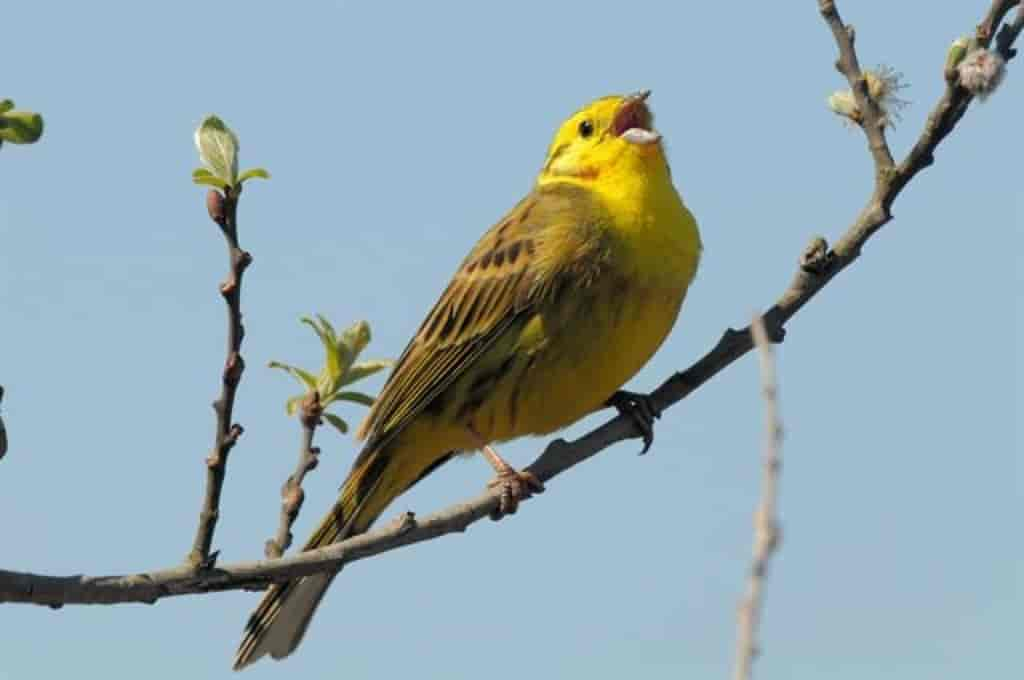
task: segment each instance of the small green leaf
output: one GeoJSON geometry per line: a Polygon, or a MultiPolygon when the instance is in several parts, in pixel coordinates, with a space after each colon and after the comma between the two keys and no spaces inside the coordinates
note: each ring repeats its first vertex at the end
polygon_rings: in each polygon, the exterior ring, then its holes
{"type": "Polygon", "coordinates": [[[237,182],[240,184],[250,179],[255,178],[270,179],[270,173],[263,168],[252,168],[242,172],[238,177],[237,182]]]}
{"type": "Polygon", "coordinates": [[[952,44],[947,54],[946,65],[946,69],[952,69],[959,65],[968,52],[970,45],[969,39],[965,36],[957,39],[952,44]]]}
{"type": "Polygon", "coordinates": [[[302,383],[307,389],[312,390],[317,389],[317,378],[305,370],[276,361],[272,361],[268,363],[268,367],[284,370],[302,383]]]}
{"type": "Polygon", "coordinates": [[[335,329],[325,317],[319,314],[315,315],[320,323],[321,328],[334,345],[337,343],[337,335],[335,329]]]}
{"type": "Polygon", "coordinates": [[[292,416],[296,414],[302,402],[306,398],[307,394],[301,394],[289,398],[286,402],[286,411],[287,415],[292,416]]]}
{"type": "Polygon", "coordinates": [[[322,415],[323,419],[332,425],[343,434],[348,433],[348,426],[346,422],[335,414],[325,412],[322,415]]]}
{"type": "Polygon", "coordinates": [[[344,353],[344,358],[340,369],[343,376],[347,374],[353,364],[370,341],[371,337],[369,324],[365,321],[359,321],[343,331],[337,342],[344,353]]]}
{"type": "Polygon", "coordinates": [[[239,142],[237,136],[222,120],[215,116],[209,115],[201,123],[195,132],[194,139],[202,164],[210,170],[212,174],[232,186],[237,183],[238,171],[238,156],[239,142]]]}
{"type": "Polygon", "coordinates": [[[326,347],[332,345],[330,338],[317,322],[309,317],[301,317],[300,322],[311,327],[326,347]]]}
{"type": "Polygon", "coordinates": [[[15,105],[13,100],[9,99],[0,100],[0,114],[5,113],[13,109],[15,105]]]}
{"type": "Polygon", "coordinates": [[[198,185],[206,185],[214,187],[225,190],[230,186],[223,180],[210,174],[206,175],[198,175],[193,172],[193,182],[198,185]]]}
{"type": "Polygon", "coordinates": [[[352,391],[337,392],[331,399],[333,401],[348,401],[358,403],[371,408],[375,400],[373,398],[363,393],[352,391]]]}
{"type": "Polygon", "coordinates": [[[342,386],[350,384],[370,376],[382,370],[390,368],[395,362],[391,360],[372,360],[359,363],[351,367],[342,379],[342,386]]]}
{"type": "Polygon", "coordinates": [[[322,400],[334,392],[338,389],[335,377],[327,370],[323,370],[320,374],[317,383],[317,390],[322,400]]]}
{"type": "Polygon", "coordinates": [[[27,111],[9,110],[0,115],[0,140],[6,141],[17,144],[28,144],[36,142],[41,136],[43,132],[43,120],[40,114],[27,111]]]}
{"type": "Polygon", "coordinates": [[[339,342],[347,347],[355,357],[366,347],[370,340],[371,336],[369,324],[365,321],[358,321],[343,332],[339,342]]]}
{"type": "MultiPolygon", "coordinates": [[[[324,345],[324,352],[326,356],[324,372],[330,376],[338,376],[341,372],[341,358],[338,353],[338,347],[334,342],[326,329],[321,328],[317,323],[307,316],[303,316],[300,321],[307,326],[311,328],[324,345]]],[[[322,374],[321,379],[325,378],[322,374]]]]}

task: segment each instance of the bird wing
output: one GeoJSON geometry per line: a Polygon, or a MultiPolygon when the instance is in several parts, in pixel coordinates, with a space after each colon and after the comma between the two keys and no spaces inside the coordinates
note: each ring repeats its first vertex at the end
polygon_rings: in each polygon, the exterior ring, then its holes
{"type": "Polygon", "coordinates": [[[535,309],[537,304],[579,274],[578,262],[585,261],[589,248],[595,246],[587,223],[595,213],[594,199],[588,190],[569,184],[554,184],[536,188],[481,238],[465,259],[401,356],[358,433],[369,438],[356,464],[372,451],[377,450],[415,419],[427,405],[469,369],[477,358],[518,319],[535,309]],[[565,247],[550,247],[552,238],[560,240],[565,247]]]}

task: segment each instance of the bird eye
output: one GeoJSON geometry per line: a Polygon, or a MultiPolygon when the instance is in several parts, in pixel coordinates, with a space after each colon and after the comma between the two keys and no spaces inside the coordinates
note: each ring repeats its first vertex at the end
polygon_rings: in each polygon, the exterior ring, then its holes
{"type": "Polygon", "coordinates": [[[578,129],[580,136],[584,138],[590,137],[593,134],[594,130],[592,122],[588,120],[584,120],[580,122],[578,129]]]}

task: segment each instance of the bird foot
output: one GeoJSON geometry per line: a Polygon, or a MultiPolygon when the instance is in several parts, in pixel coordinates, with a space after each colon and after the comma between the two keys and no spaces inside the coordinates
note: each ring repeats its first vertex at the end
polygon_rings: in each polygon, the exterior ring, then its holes
{"type": "Polygon", "coordinates": [[[629,416],[634,422],[642,436],[644,445],[640,455],[647,453],[654,441],[654,421],[661,416],[661,409],[656,407],[649,395],[622,390],[618,390],[606,401],[605,405],[616,408],[620,414],[629,416]]]}
{"type": "Polygon", "coordinates": [[[544,485],[536,475],[528,471],[518,471],[509,467],[508,470],[500,472],[488,485],[489,489],[500,488],[501,492],[498,506],[490,515],[491,519],[496,521],[507,515],[515,514],[521,501],[528,499],[534,494],[541,494],[545,489],[544,485]]]}

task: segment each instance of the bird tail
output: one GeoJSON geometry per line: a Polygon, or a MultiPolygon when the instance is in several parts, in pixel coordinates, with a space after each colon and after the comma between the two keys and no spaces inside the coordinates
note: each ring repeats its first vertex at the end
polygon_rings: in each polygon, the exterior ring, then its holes
{"type": "MultiPolygon", "coordinates": [[[[276,659],[285,658],[298,647],[321,600],[337,572],[312,575],[271,586],[249,619],[235,658],[234,670],[240,670],[267,654],[276,659]]],[[[396,496],[414,483],[421,474],[411,480],[402,480],[401,470],[389,464],[393,458],[386,449],[360,456],[341,489],[338,500],[304,547],[304,551],[329,545],[365,531],[396,496]]]]}

